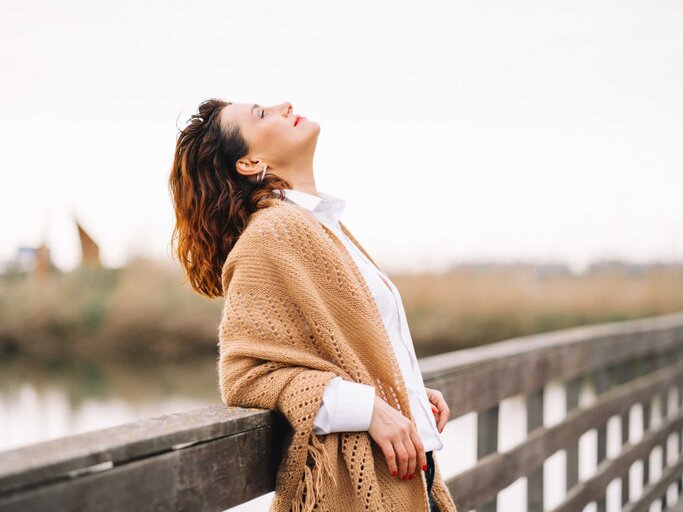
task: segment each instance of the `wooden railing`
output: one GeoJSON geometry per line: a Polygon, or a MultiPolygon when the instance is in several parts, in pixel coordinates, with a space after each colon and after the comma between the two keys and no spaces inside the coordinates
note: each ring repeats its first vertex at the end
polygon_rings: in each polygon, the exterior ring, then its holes
{"type": "MultiPolygon", "coordinates": [[[[581,512],[588,503],[596,502],[598,512],[606,509],[606,487],[617,478],[621,480],[621,505],[624,512],[646,511],[658,499],[665,510],[667,489],[680,494],[683,463],[681,455],[683,364],[683,313],[646,319],[595,325],[518,338],[419,360],[426,386],[441,390],[452,411],[451,420],[473,411],[477,412],[477,463],[446,480],[460,512],[496,510],[498,493],[520,478],[526,477],[527,511],[551,510],[544,502],[544,462],[559,450],[566,450],[566,492],[552,508],[553,512],[581,512]],[[504,399],[522,395],[526,399],[527,435],[521,442],[506,451],[498,451],[499,406],[504,399]],[[559,422],[544,427],[544,388],[550,383],[562,383],[566,393],[566,416],[559,422]],[[597,432],[597,470],[590,476],[579,479],[579,438],[591,429],[597,432]],[[607,422],[614,417],[621,418],[621,449],[607,457],[607,422]],[[629,491],[631,466],[640,460],[644,484],[637,494],[629,491]],[[629,415],[642,408],[643,436],[629,436],[629,415]],[[661,446],[664,466],[657,479],[651,478],[650,453],[661,446]],[[591,403],[579,406],[579,388],[588,380],[597,394],[591,403]],[[658,401],[662,409],[661,418],[653,422],[652,405],[658,401]],[[675,453],[666,452],[675,440],[675,453]]],[[[219,405],[149,419],[0,452],[0,511],[220,511],[272,491],[287,424],[273,411],[227,407],[219,405]]]]}

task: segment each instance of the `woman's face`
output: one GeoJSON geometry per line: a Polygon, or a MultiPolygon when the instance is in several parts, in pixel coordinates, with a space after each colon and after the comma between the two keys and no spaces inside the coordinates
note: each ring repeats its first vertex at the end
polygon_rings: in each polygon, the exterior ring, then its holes
{"type": "MultiPolygon", "coordinates": [[[[249,146],[249,154],[239,161],[245,160],[261,162],[260,169],[263,162],[274,168],[286,168],[306,154],[314,151],[320,128],[319,124],[302,116],[295,125],[297,117],[290,102],[285,102],[280,104],[271,106],[262,106],[258,104],[234,103],[223,108],[220,113],[220,123],[223,128],[228,124],[238,124],[242,134],[249,146]]],[[[249,171],[251,169],[244,168],[239,170],[249,171]]]]}

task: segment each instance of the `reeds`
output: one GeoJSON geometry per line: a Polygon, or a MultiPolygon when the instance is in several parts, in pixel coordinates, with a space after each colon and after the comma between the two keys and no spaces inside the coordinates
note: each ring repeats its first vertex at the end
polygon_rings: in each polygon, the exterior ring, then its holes
{"type": "MultiPolygon", "coordinates": [[[[202,298],[190,288],[179,268],[138,258],[122,269],[80,269],[67,273],[55,273],[49,283],[43,284],[26,275],[0,276],[0,357],[16,352],[42,357],[100,355],[128,357],[134,355],[177,357],[192,355],[215,355],[222,300],[202,298]]],[[[529,334],[585,324],[650,316],[683,310],[683,267],[652,267],[635,273],[626,267],[584,275],[541,272],[532,266],[512,267],[491,266],[455,270],[446,274],[390,275],[401,294],[415,346],[419,357],[529,334]]]]}

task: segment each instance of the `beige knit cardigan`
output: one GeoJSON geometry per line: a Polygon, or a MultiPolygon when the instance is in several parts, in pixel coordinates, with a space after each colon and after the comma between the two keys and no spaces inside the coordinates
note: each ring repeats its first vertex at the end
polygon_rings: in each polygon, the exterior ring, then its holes
{"type": "MultiPolygon", "coordinates": [[[[260,203],[223,265],[222,282],[225,299],[220,323],[218,373],[221,396],[225,405],[270,409],[282,414],[290,426],[276,476],[275,495],[269,510],[273,512],[306,511],[330,512],[381,511],[386,512],[429,511],[425,473],[419,468],[412,480],[403,480],[391,475],[382,450],[366,431],[333,433],[318,435],[313,432],[313,421],[327,383],[336,376],[375,387],[377,394],[413,422],[406,389],[391,343],[372,295],[351,256],[338,238],[304,208],[276,197],[268,197],[260,203]]],[[[435,476],[432,491],[439,512],[457,512],[452,498],[441,476],[435,451],[435,476]]],[[[347,236],[373,261],[344,225],[339,223],[347,236]]]]}

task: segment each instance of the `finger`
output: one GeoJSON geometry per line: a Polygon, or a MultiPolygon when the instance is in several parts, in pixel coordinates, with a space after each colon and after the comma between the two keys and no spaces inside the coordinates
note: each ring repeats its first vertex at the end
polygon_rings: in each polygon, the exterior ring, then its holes
{"type": "Polygon", "coordinates": [[[408,460],[408,453],[404,445],[403,441],[400,439],[394,443],[394,450],[397,454],[398,478],[403,480],[407,472],[408,460]]]}
{"type": "Polygon", "coordinates": [[[442,433],[446,423],[447,423],[447,419],[445,415],[440,415],[440,416],[437,422],[437,428],[440,434],[441,433],[442,433]]]}
{"type": "Polygon", "coordinates": [[[412,434],[413,428],[411,430],[408,434],[404,439],[404,445],[406,448],[408,456],[405,479],[412,479],[413,476],[416,470],[416,459],[417,457],[412,434]]]}
{"type": "Polygon", "coordinates": [[[437,428],[441,433],[441,429],[439,425],[440,414],[438,410],[435,406],[432,405],[432,410],[437,426],[437,428]]]}
{"type": "Polygon", "coordinates": [[[426,471],[427,467],[427,460],[426,455],[423,444],[416,431],[414,431],[412,437],[413,443],[416,451],[417,457],[417,464],[418,468],[415,470],[423,469],[421,470],[426,471]]]}
{"type": "Polygon", "coordinates": [[[396,454],[391,443],[386,443],[386,445],[382,447],[382,450],[386,460],[387,464],[392,476],[397,477],[398,475],[398,467],[396,461],[396,454]]]}
{"type": "Polygon", "coordinates": [[[443,397],[440,391],[436,390],[429,390],[427,394],[428,394],[429,401],[433,404],[438,404],[439,400],[443,399],[443,397]]]}
{"type": "Polygon", "coordinates": [[[448,421],[450,415],[450,411],[448,407],[446,406],[440,410],[440,413],[438,421],[438,428],[442,431],[448,421]]]}

